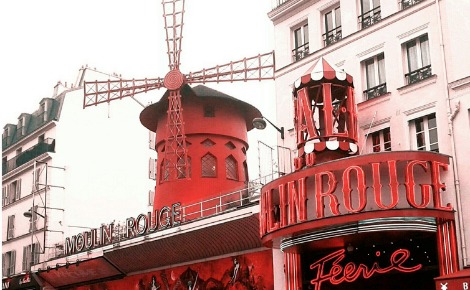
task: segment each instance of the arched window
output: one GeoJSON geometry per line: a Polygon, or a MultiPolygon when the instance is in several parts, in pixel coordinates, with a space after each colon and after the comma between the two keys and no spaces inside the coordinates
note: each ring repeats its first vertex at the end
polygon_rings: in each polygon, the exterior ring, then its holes
{"type": "Polygon", "coordinates": [[[161,163],[160,164],[160,182],[164,181],[168,181],[169,179],[169,161],[164,159],[163,159],[161,163]]]}
{"type": "MultiPolygon", "coordinates": [[[[185,168],[182,163],[184,163],[183,159],[179,159],[179,161],[177,161],[181,164],[178,164],[177,169],[178,170],[177,173],[178,179],[182,179],[186,177],[185,174],[185,168]]],[[[186,165],[188,168],[188,177],[191,177],[191,157],[189,156],[187,156],[187,165],[186,165]]]]}
{"type": "Polygon", "coordinates": [[[226,177],[228,179],[234,180],[238,180],[238,168],[236,159],[231,155],[225,159],[226,177]]]}
{"type": "Polygon", "coordinates": [[[201,162],[201,173],[202,177],[216,177],[217,168],[216,167],[217,161],[216,157],[209,153],[208,153],[202,157],[201,162]]]}

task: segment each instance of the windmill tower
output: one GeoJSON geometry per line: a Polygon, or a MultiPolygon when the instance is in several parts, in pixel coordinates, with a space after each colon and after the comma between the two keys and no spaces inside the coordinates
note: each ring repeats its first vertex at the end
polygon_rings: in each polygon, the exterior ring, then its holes
{"type": "MultiPolygon", "coordinates": [[[[157,170],[160,179],[157,179],[156,194],[154,207],[165,206],[158,202],[158,196],[162,193],[158,193],[159,184],[166,183],[179,182],[184,179],[191,180],[191,162],[188,156],[188,143],[186,130],[188,125],[182,116],[191,113],[182,107],[182,91],[186,91],[189,99],[194,99],[189,84],[202,84],[212,82],[226,82],[274,79],[274,53],[270,52],[216,66],[210,68],[184,74],[180,70],[180,59],[182,39],[184,8],[185,0],[162,0],[163,11],[169,67],[169,71],[164,78],[122,80],[114,80],[85,82],[84,89],[84,108],[102,103],[133,96],[139,93],[161,88],[168,89],[164,96],[167,100],[158,102],[158,106],[148,106],[141,114],[141,120],[145,127],[157,133],[157,148],[159,155],[157,170]],[[162,115],[161,106],[165,102],[167,110],[162,115]],[[166,121],[162,123],[161,116],[166,116],[166,121]],[[164,127],[158,126],[165,123],[164,127]]],[[[255,109],[257,113],[251,114],[240,113],[245,124],[247,115],[256,117],[261,114],[255,109]]],[[[174,184],[165,187],[172,187],[173,191],[177,190],[174,184]]],[[[194,125],[196,120],[191,118],[190,123],[194,125]]],[[[243,131],[252,129],[250,124],[243,131]]],[[[236,139],[244,141],[247,137],[236,139]]],[[[227,129],[232,125],[227,124],[227,129]]],[[[221,94],[218,91],[215,95],[221,94]]]]}

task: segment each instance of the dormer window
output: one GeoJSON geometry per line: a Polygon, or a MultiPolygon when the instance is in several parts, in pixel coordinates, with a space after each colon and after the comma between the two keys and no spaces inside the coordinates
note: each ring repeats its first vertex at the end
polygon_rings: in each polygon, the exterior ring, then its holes
{"type": "Polygon", "coordinates": [[[25,128],[24,123],[25,125],[25,121],[24,117],[22,117],[18,119],[17,132],[17,137],[23,136],[25,133],[25,128]]]}
{"type": "Polygon", "coordinates": [[[44,102],[40,104],[39,118],[40,123],[41,122],[43,122],[47,121],[46,104],[46,102],[44,102]]]}

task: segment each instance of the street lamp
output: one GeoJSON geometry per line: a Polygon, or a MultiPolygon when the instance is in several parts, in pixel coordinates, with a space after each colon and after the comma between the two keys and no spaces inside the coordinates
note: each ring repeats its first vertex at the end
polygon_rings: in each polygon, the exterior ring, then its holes
{"type": "Polygon", "coordinates": [[[275,125],[265,117],[263,115],[262,117],[258,117],[253,119],[252,123],[255,128],[258,129],[262,130],[266,128],[266,121],[274,127],[281,135],[281,139],[284,139],[284,127],[280,127],[280,128],[275,125]]]}
{"type": "MultiPolygon", "coordinates": [[[[28,218],[32,218],[33,216],[32,211],[31,209],[23,213],[24,216],[28,218]]],[[[43,218],[45,218],[45,216],[41,214],[40,214],[36,211],[34,211],[34,215],[35,214],[43,218]]]]}

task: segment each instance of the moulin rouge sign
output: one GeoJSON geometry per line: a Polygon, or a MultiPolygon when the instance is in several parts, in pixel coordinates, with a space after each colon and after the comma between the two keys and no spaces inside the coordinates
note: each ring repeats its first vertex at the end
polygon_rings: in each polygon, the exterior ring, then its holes
{"type": "Polygon", "coordinates": [[[172,205],[171,207],[167,206],[162,207],[160,210],[156,209],[153,213],[148,211],[148,214],[139,214],[136,218],[132,217],[127,218],[124,227],[124,231],[121,233],[116,233],[114,224],[103,225],[98,229],[93,229],[78,234],[71,237],[67,237],[65,241],[65,255],[73,254],[122,241],[128,239],[153,233],[157,231],[167,229],[179,225],[181,222],[181,205],[179,202],[172,205]]]}
{"type": "Polygon", "coordinates": [[[291,226],[309,221],[319,220],[329,217],[356,214],[371,211],[380,211],[396,209],[431,209],[449,212],[453,210],[450,204],[443,205],[441,193],[446,190],[446,185],[441,179],[441,173],[448,170],[448,157],[444,155],[430,152],[390,152],[353,157],[322,164],[284,176],[264,186],[261,195],[260,222],[260,233],[262,237],[272,232],[288,227],[294,230],[291,226]]]}

